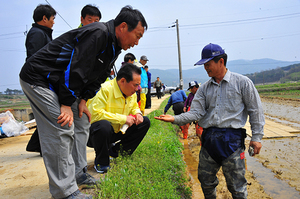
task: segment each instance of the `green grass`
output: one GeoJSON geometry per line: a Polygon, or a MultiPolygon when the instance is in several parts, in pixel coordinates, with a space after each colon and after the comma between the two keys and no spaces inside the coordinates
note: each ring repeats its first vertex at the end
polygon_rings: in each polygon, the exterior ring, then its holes
{"type": "Polygon", "coordinates": [[[177,134],[178,127],[169,123],[162,122],[154,119],[154,115],[158,116],[163,113],[163,107],[166,105],[167,99],[161,105],[159,109],[148,115],[151,122],[150,129],[142,142],[132,156],[124,156],[117,158],[109,171],[103,180],[98,186],[97,191],[98,198],[108,198],[129,199],[170,198],[191,198],[191,190],[187,185],[188,180],[185,171],[186,167],[182,153],[183,147],[178,139],[177,134]]]}
{"type": "Polygon", "coordinates": [[[290,83],[274,84],[262,85],[256,86],[261,97],[268,97],[272,98],[273,97],[277,97],[289,99],[300,99],[300,82],[296,82],[294,83],[290,83]]]}
{"type": "Polygon", "coordinates": [[[4,111],[8,109],[23,109],[30,108],[30,105],[28,100],[25,95],[0,95],[0,112],[4,111]]]}
{"type": "Polygon", "coordinates": [[[259,92],[260,96],[267,97],[277,97],[289,99],[300,99],[300,90],[288,90],[284,91],[280,91],[264,92],[259,92]]]}
{"type": "Polygon", "coordinates": [[[300,86],[300,82],[296,82],[294,83],[289,83],[273,84],[258,85],[254,86],[259,90],[260,89],[275,88],[280,88],[289,87],[293,87],[300,86]]]}

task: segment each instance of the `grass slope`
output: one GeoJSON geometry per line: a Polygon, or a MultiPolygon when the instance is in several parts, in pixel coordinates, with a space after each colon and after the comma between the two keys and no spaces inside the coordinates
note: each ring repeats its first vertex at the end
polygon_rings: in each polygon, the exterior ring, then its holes
{"type": "Polygon", "coordinates": [[[102,182],[98,186],[97,191],[98,198],[128,198],[132,199],[136,198],[140,199],[145,198],[191,198],[191,190],[187,185],[188,180],[185,171],[186,167],[182,153],[183,147],[178,139],[177,134],[178,127],[169,123],[165,123],[154,119],[153,117],[162,114],[167,101],[165,100],[161,105],[159,109],[148,115],[151,122],[150,129],[142,142],[132,156],[125,156],[117,158],[112,166],[112,169],[107,173],[102,182]]]}

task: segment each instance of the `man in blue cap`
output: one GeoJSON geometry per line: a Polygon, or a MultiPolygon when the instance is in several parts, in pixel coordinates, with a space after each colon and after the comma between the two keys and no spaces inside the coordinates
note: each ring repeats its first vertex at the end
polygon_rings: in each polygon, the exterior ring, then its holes
{"type": "Polygon", "coordinates": [[[245,167],[244,140],[246,136],[246,130],[243,129],[249,114],[249,121],[251,125],[252,135],[250,146],[254,148],[254,155],[259,153],[262,146],[261,141],[264,134],[263,129],[265,122],[260,97],[252,81],[248,78],[244,76],[230,71],[226,67],[227,55],[223,49],[218,45],[210,43],[203,48],[202,53],[202,59],[194,65],[200,65],[204,64],[205,69],[208,75],[211,79],[204,83],[198,90],[192,102],[190,111],[175,116],[167,115],[163,115],[154,118],[164,121],[182,125],[198,120],[199,125],[203,127],[202,141],[202,145],[199,156],[198,176],[205,198],[216,198],[216,188],[218,181],[216,175],[221,166],[227,183],[228,188],[234,198],[247,198],[247,181],[245,178],[245,167]]]}

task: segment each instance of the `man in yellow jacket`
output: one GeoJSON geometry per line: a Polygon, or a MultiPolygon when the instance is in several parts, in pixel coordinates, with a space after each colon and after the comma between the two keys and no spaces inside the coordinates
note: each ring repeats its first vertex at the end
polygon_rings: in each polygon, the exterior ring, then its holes
{"type": "Polygon", "coordinates": [[[87,106],[91,114],[91,121],[90,134],[88,146],[93,147],[96,153],[95,166],[96,171],[100,173],[106,173],[110,166],[109,156],[117,157],[118,153],[131,155],[135,150],[143,139],[147,132],[150,126],[150,122],[148,118],[142,115],[142,114],[137,103],[137,99],[136,92],[141,81],[141,69],[133,64],[128,63],[119,70],[117,77],[110,81],[108,81],[102,84],[100,89],[96,96],[91,99],[87,102],[87,106]]]}

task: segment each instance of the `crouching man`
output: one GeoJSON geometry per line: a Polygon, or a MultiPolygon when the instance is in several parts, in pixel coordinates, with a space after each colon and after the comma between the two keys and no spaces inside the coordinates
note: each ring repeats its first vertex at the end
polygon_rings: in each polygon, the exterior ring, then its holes
{"type": "Polygon", "coordinates": [[[142,115],[142,114],[137,103],[137,99],[136,92],[141,82],[141,69],[133,64],[128,63],[119,70],[117,77],[110,81],[103,83],[99,92],[91,99],[87,102],[87,106],[91,114],[91,120],[90,135],[88,145],[89,146],[93,147],[96,153],[95,166],[96,171],[100,173],[106,173],[110,166],[110,160],[108,156],[117,157],[119,153],[131,155],[136,149],[146,134],[150,126],[150,122],[148,118],[142,115]],[[123,128],[128,125],[128,128],[123,128]]]}

